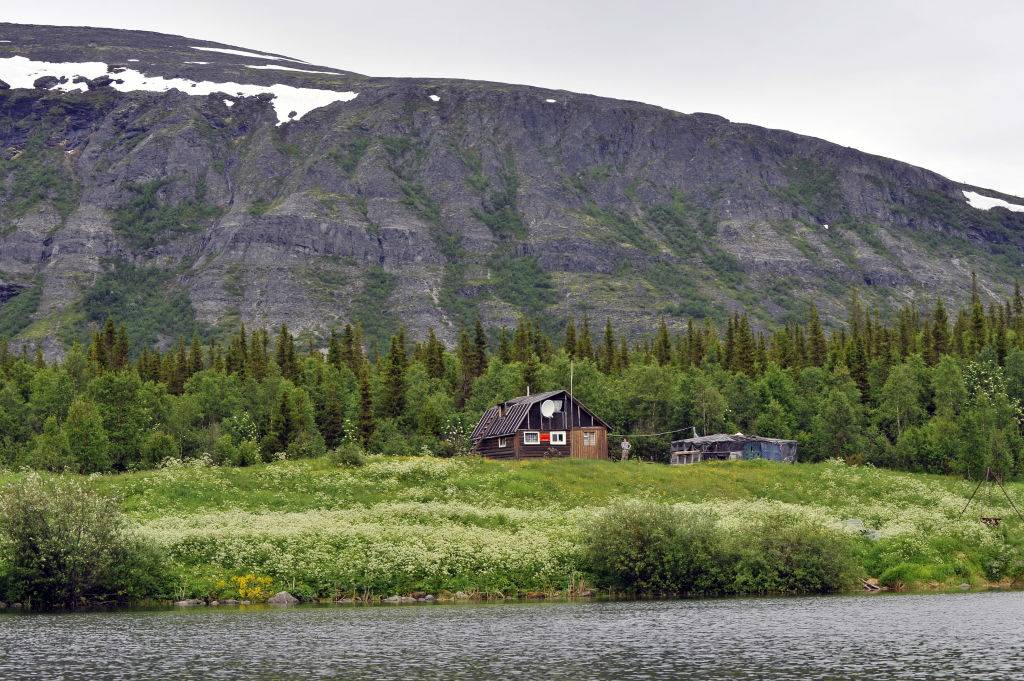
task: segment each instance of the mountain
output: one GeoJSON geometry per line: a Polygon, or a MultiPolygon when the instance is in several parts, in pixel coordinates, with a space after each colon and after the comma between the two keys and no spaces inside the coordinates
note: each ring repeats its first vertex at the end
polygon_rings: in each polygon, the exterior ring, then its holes
{"type": "Polygon", "coordinates": [[[110,314],[126,320],[137,341],[167,344],[180,335],[215,334],[242,321],[251,327],[286,323],[318,343],[333,326],[357,320],[375,340],[404,325],[416,336],[432,326],[449,342],[468,319],[509,326],[525,313],[554,328],[571,315],[613,320],[623,330],[647,330],[662,316],[677,329],[689,318],[720,317],[745,309],[762,327],[802,315],[808,303],[816,303],[828,321],[841,318],[852,287],[883,313],[910,301],[962,297],[975,270],[985,296],[1005,297],[1024,262],[1024,199],[950,180],[927,170],[798,134],[737,123],[704,112],[687,115],[644,104],[518,85],[450,79],[376,78],[249,49],[148,32],[0,24],[0,336],[42,343],[50,356],[110,314]]]}

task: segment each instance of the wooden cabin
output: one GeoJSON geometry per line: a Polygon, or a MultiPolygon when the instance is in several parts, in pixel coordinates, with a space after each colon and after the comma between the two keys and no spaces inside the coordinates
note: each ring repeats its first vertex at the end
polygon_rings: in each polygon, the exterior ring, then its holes
{"type": "Polygon", "coordinates": [[[472,434],[474,452],[490,458],[515,459],[542,457],[566,457],[592,459],[608,459],[608,425],[564,389],[514,398],[494,406],[485,412],[472,434]]]}
{"type": "Polygon", "coordinates": [[[797,441],[743,435],[741,432],[735,434],[718,434],[689,438],[672,442],[670,449],[670,463],[674,465],[696,463],[701,461],[718,460],[747,460],[759,458],[786,463],[796,462],[797,441]]]}

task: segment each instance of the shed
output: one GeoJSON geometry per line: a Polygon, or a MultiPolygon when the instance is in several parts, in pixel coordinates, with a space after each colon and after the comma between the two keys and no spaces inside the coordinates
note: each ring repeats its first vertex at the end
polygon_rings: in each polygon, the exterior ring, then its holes
{"type": "Polygon", "coordinates": [[[513,459],[555,456],[592,459],[608,459],[608,424],[565,390],[547,392],[517,397],[489,408],[483,415],[472,434],[473,450],[486,457],[513,459]]]}
{"type": "Polygon", "coordinates": [[[787,463],[796,462],[797,448],[797,441],[745,435],[741,433],[734,434],[716,434],[689,438],[672,442],[670,450],[670,464],[687,464],[710,460],[738,460],[763,459],[787,463]]]}

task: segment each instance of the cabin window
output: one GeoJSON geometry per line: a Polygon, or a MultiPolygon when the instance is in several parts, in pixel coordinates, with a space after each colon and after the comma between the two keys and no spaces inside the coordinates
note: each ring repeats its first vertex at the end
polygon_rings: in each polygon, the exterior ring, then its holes
{"type": "Polygon", "coordinates": [[[498,447],[501,448],[505,448],[507,445],[507,438],[503,437],[499,437],[501,438],[498,438],[498,447]]]}
{"type": "Polygon", "coordinates": [[[566,442],[566,431],[552,431],[550,434],[550,443],[554,445],[558,444],[563,446],[566,442]]]}
{"type": "Polygon", "coordinates": [[[540,435],[539,431],[524,431],[522,440],[524,445],[535,445],[540,444],[540,435]]]}
{"type": "Polygon", "coordinates": [[[596,432],[586,432],[586,430],[583,434],[583,446],[595,446],[597,441],[596,432]]]}

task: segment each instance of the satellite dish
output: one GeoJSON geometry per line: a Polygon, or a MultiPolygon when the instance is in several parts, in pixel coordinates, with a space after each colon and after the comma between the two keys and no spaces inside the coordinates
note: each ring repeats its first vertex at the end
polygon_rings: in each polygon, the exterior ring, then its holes
{"type": "Polygon", "coordinates": [[[555,412],[557,407],[556,403],[549,399],[541,403],[540,408],[541,413],[543,417],[547,418],[551,418],[555,412]]]}

